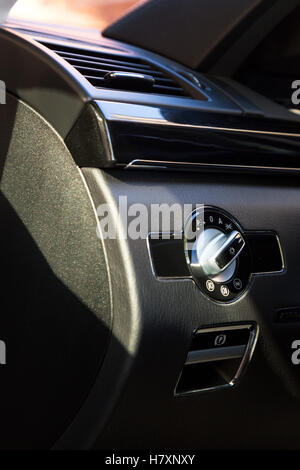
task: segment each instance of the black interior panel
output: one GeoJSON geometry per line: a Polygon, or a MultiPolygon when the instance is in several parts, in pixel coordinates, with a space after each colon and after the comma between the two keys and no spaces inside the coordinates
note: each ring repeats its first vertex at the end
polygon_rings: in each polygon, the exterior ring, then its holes
{"type": "MultiPolygon", "coordinates": [[[[297,181],[293,180],[224,176],[210,176],[173,173],[171,178],[166,178],[164,173],[139,171],[102,173],[100,179],[100,170],[86,169],[84,173],[93,195],[96,206],[103,200],[103,186],[107,185],[110,196],[117,200],[120,195],[127,194],[128,203],[139,202],[148,205],[154,203],[199,203],[212,204],[229,212],[248,230],[272,230],[279,234],[287,267],[281,273],[260,275],[253,278],[248,291],[238,302],[224,306],[208,300],[191,280],[159,280],[153,277],[146,240],[128,241],[134,266],[135,280],[140,300],[139,319],[140,341],[128,384],[112,419],[96,445],[102,448],[156,448],[298,448],[297,424],[299,420],[299,377],[296,366],[291,363],[291,344],[300,334],[299,323],[278,324],[275,320],[278,308],[300,305],[300,297],[297,285],[299,257],[298,252],[298,218],[300,195],[297,181]],[[260,329],[257,346],[250,364],[241,382],[235,389],[185,397],[174,397],[174,389],[185,360],[193,330],[203,326],[242,321],[256,322],[260,329]],[[290,426],[282,434],[282,428],[287,421],[290,426]]],[[[118,263],[118,269],[125,269],[123,265],[118,263]]]]}
{"type": "Polygon", "coordinates": [[[1,122],[1,159],[0,206],[2,225],[0,236],[1,246],[1,311],[0,322],[1,340],[5,342],[7,349],[7,363],[0,366],[1,399],[0,406],[1,413],[0,447],[6,449],[50,448],[72,421],[88,395],[104,357],[110,335],[111,319],[110,289],[105,259],[100,240],[96,236],[96,221],[94,211],[83,181],[64,144],[50,126],[32,109],[8,94],[6,106],[0,106],[1,122]]]}
{"type": "Polygon", "coordinates": [[[7,87],[6,105],[0,105],[0,177],[1,249],[0,382],[0,449],[244,449],[299,449],[300,389],[300,300],[299,277],[300,255],[299,116],[231,79],[206,75],[197,69],[232,74],[253,48],[300,0],[290,2],[246,1],[174,2],[168,40],[164,40],[166,15],[157,13],[171,10],[169,0],[155,0],[144,3],[105,33],[118,39],[100,38],[92,41],[45,32],[20,30],[12,26],[0,31],[2,77],[7,87]],[[131,238],[127,233],[131,218],[119,217],[119,198],[126,197],[127,208],[136,203],[146,211],[142,237],[131,238]],[[152,205],[185,208],[179,229],[172,216],[167,231],[159,215],[153,230],[152,205]],[[110,213],[116,236],[106,237],[100,222],[104,207],[110,213]],[[183,18],[180,12],[188,7],[199,16],[183,18]],[[207,22],[199,7],[199,2],[206,6],[207,22]],[[148,50],[118,41],[136,42],[148,50]],[[128,28],[132,18],[138,19],[134,28],[128,28]],[[138,71],[148,71],[148,78],[139,76],[138,71]],[[154,16],[158,29],[153,38],[154,16]],[[186,27],[192,34],[181,37],[186,27]],[[145,12],[149,15],[145,25],[142,20],[145,12]],[[221,13],[216,20],[216,4],[221,13]],[[129,35],[120,35],[125,27],[129,35]],[[143,33],[143,43],[136,33],[143,33]],[[189,27],[194,20],[198,28],[189,27]]]}

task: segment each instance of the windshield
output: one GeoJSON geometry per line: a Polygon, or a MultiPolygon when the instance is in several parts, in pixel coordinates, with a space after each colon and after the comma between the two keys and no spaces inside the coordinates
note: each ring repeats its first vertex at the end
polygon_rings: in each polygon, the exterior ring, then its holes
{"type": "Polygon", "coordinates": [[[75,26],[96,28],[101,30],[121,16],[131,7],[140,2],[140,0],[18,0],[10,12],[9,18],[19,19],[69,26],[75,26]]]}

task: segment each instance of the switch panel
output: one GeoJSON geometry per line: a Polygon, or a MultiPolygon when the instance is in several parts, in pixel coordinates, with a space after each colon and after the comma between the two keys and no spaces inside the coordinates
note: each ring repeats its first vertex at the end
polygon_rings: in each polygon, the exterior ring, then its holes
{"type": "Polygon", "coordinates": [[[258,326],[254,323],[248,324],[235,324],[213,327],[202,328],[197,330],[193,333],[192,339],[185,363],[175,390],[175,395],[183,395],[197,392],[212,391],[221,388],[226,388],[234,386],[238,382],[246,368],[252,356],[256,344],[258,333],[258,326]]]}
{"type": "Polygon", "coordinates": [[[151,261],[154,275],[159,279],[192,278],[204,295],[217,302],[227,303],[235,301],[247,290],[252,276],[256,274],[281,273],[284,268],[283,256],[278,235],[271,231],[245,231],[232,216],[220,209],[208,206],[200,206],[190,214],[181,233],[172,233],[150,234],[148,240],[151,261]]]}
{"type": "Polygon", "coordinates": [[[228,302],[235,300],[244,292],[248,285],[251,275],[251,256],[248,245],[245,241],[242,229],[236,221],[222,211],[214,208],[204,207],[194,211],[187,221],[184,231],[184,246],[188,267],[193,278],[203,293],[215,301],[228,302]]]}

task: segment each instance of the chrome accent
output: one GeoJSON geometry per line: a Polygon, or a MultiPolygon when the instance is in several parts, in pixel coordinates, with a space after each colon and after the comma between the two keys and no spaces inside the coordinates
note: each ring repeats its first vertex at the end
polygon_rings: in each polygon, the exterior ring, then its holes
{"type": "MultiPolygon", "coordinates": [[[[212,298],[207,290],[201,289],[202,294],[208,298],[211,301],[221,305],[229,305],[242,299],[247,293],[253,278],[253,274],[250,273],[247,285],[236,297],[230,300],[225,300],[228,298],[223,296],[223,300],[219,300],[212,298]]],[[[200,277],[202,273],[201,264],[192,264],[189,254],[189,244],[190,242],[184,234],[184,244],[185,258],[191,274],[193,281],[197,283],[197,279],[200,274],[200,277]]],[[[210,280],[220,283],[225,283],[232,278],[233,274],[234,274],[237,261],[235,259],[232,264],[223,272],[215,276],[208,276],[210,280]]],[[[222,209],[215,207],[216,206],[203,205],[201,208],[201,213],[205,210],[212,210],[222,214],[230,219],[238,229],[238,233],[245,233],[237,220],[232,216],[222,209]]],[[[191,222],[193,218],[199,211],[199,207],[190,213],[185,222],[184,233],[185,233],[188,226],[191,222]]],[[[203,228],[202,233],[208,232],[206,231],[211,229],[203,228]]],[[[216,229],[215,232],[220,231],[216,229]]]]}
{"type": "Polygon", "coordinates": [[[204,327],[200,329],[195,330],[194,333],[198,335],[198,334],[207,333],[212,333],[220,331],[229,331],[241,329],[250,329],[254,327],[256,325],[249,323],[244,323],[246,324],[239,323],[241,324],[234,324],[230,325],[228,324],[224,326],[223,325],[219,325],[215,327],[204,327]]]}
{"type": "MultiPolygon", "coordinates": [[[[212,239],[208,241],[207,245],[203,247],[203,253],[199,253],[199,263],[206,274],[210,276],[219,274],[226,270],[236,259],[239,255],[245,246],[245,242],[240,232],[233,230],[230,234],[226,234],[221,231],[216,235],[214,234],[212,239]],[[241,239],[242,244],[229,261],[224,264],[219,262],[218,259],[226,250],[230,249],[230,247],[237,239],[241,239]]],[[[214,229],[203,230],[204,235],[209,230],[216,230],[214,229]]],[[[197,247],[196,249],[200,248],[197,243],[197,247]]]]}
{"type": "Polygon", "coordinates": [[[167,169],[176,169],[176,167],[183,167],[197,169],[208,169],[213,168],[218,170],[235,169],[262,170],[279,171],[283,171],[300,172],[300,168],[290,167],[285,167],[250,165],[233,164],[201,163],[167,161],[151,160],[135,159],[125,166],[125,169],[137,169],[148,168],[156,170],[167,169]]]}
{"type": "Polygon", "coordinates": [[[133,122],[144,124],[150,124],[173,127],[196,129],[202,129],[252,134],[261,135],[270,135],[290,137],[300,137],[300,133],[294,133],[270,131],[265,131],[250,129],[239,129],[235,128],[214,126],[183,123],[167,120],[162,113],[162,109],[157,107],[117,102],[107,101],[96,101],[106,119],[110,121],[133,122]]]}
{"type": "Polygon", "coordinates": [[[229,383],[212,387],[184,392],[178,393],[176,391],[181,375],[181,373],[179,377],[175,387],[174,395],[178,397],[190,395],[197,393],[201,393],[215,391],[225,390],[233,387],[237,385],[245,371],[250,362],[254,352],[258,337],[259,331],[259,327],[256,323],[254,324],[243,324],[235,325],[219,326],[215,328],[204,328],[195,332],[197,334],[211,332],[224,331],[238,329],[244,329],[248,328],[250,331],[248,345],[247,343],[246,348],[240,364],[233,378],[229,383]]]}
{"type": "Polygon", "coordinates": [[[114,151],[111,139],[106,120],[97,113],[97,120],[99,127],[100,133],[104,148],[105,148],[107,160],[110,162],[115,162],[114,151]]]}
{"type": "Polygon", "coordinates": [[[222,360],[239,358],[243,357],[246,349],[246,345],[240,345],[238,346],[215,348],[192,351],[189,352],[185,363],[186,365],[207,362],[217,361],[222,360]]]}
{"type": "MultiPolygon", "coordinates": [[[[226,240],[226,234],[221,230],[213,228],[209,228],[201,231],[194,244],[194,248],[197,254],[195,262],[194,263],[190,262],[187,251],[185,255],[188,264],[195,274],[199,271],[203,271],[214,281],[223,283],[228,281],[233,275],[235,271],[236,265],[235,257],[223,270],[216,263],[216,255],[212,252],[216,248],[218,256],[219,252],[218,248],[224,239],[226,240]]],[[[184,248],[187,248],[186,244],[184,248]]]]}
{"type": "Polygon", "coordinates": [[[108,83],[113,83],[115,79],[116,80],[122,79],[127,80],[134,80],[143,82],[147,82],[149,86],[150,86],[154,85],[155,81],[154,77],[149,74],[136,73],[132,72],[126,72],[112,71],[107,73],[104,77],[104,81],[108,83]]]}

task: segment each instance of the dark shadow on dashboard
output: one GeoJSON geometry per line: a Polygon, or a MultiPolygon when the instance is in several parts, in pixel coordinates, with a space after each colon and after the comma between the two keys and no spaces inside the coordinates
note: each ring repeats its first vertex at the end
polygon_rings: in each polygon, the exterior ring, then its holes
{"type": "MultiPolygon", "coordinates": [[[[105,354],[110,338],[109,327],[88,307],[72,293],[69,287],[55,275],[37,244],[5,196],[0,192],[0,210],[2,223],[0,233],[1,259],[1,296],[0,339],[5,342],[7,349],[7,364],[0,367],[1,396],[0,405],[1,424],[0,429],[0,449],[34,449],[51,447],[67,428],[83,404],[94,383],[105,354]]],[[[129,355],[114,337],[115,346],[123,357],[129,355]]]]}
{"type": "MultiPolygon", "coordinates": [[[[15,124],[16,116],[17,112],[18,104],[17,100],[13,99],[9,94],[6,94],[6,104],[0,104],[0,180],[2,175],[6,156],[8,153],[15,124]]],[[[23,136],[24,140],[27,136],[23,136]]]]}

